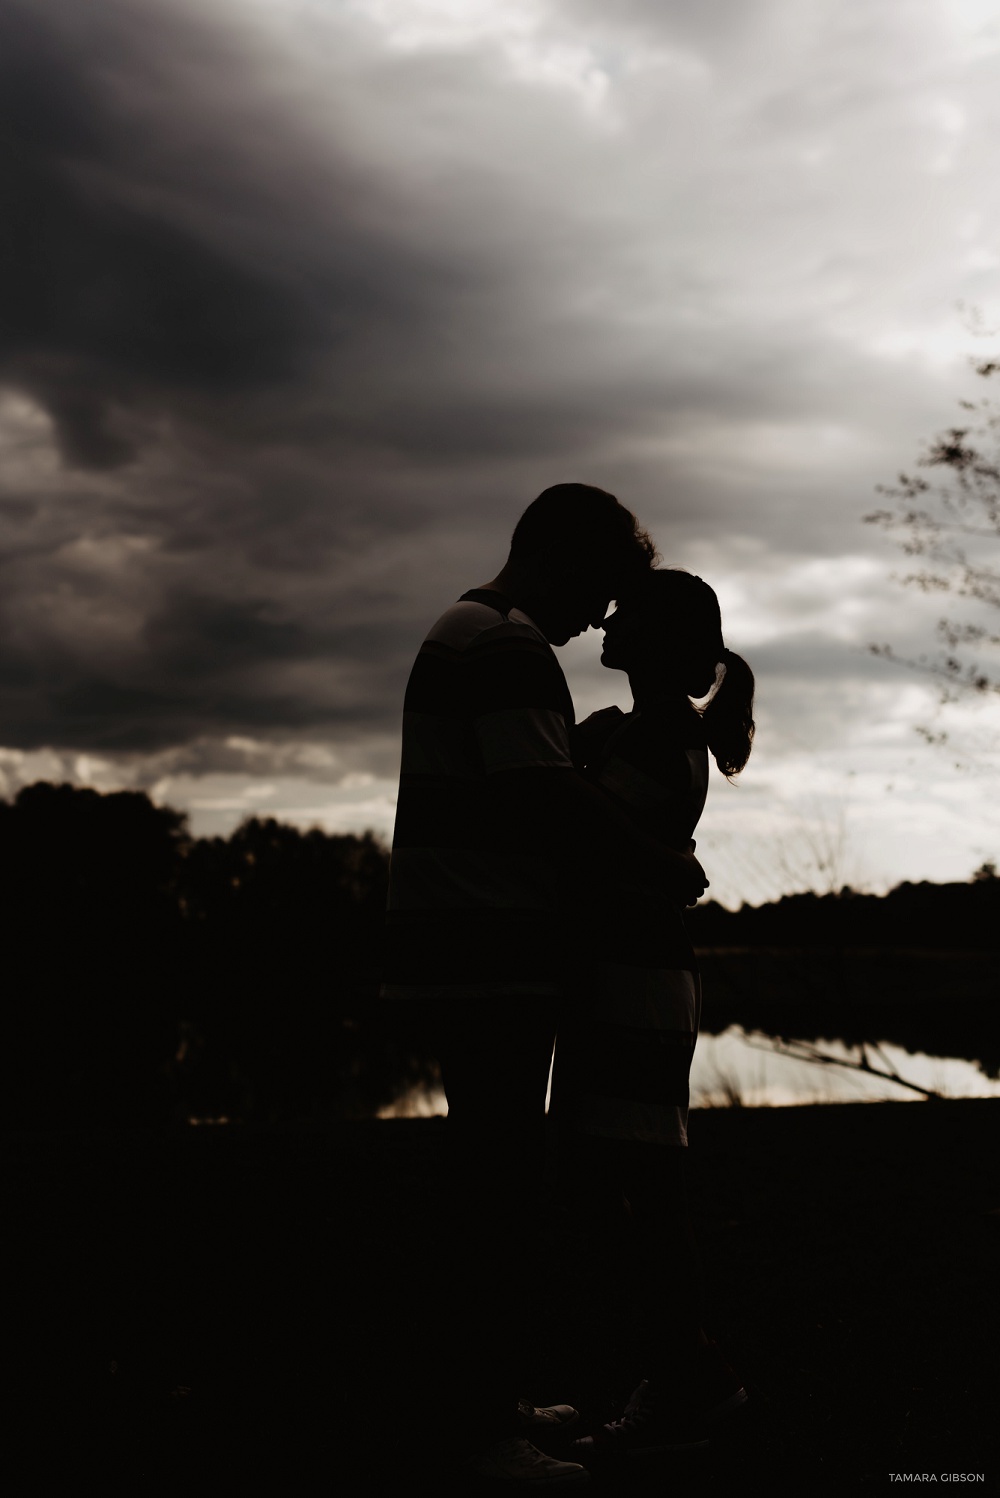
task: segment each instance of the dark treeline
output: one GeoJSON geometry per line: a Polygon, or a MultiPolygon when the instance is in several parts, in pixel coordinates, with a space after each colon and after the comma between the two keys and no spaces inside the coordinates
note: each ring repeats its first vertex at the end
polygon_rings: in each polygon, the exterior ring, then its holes
{"type": "Polygon", "coordinates": [[[804,893],[788,895],[773,903],[731,911],[711,901],[691,912],[690,929],[698,947],[884,948],[989,951],[1000,950],[1000,878],[994,864],[984,864],[968,883],[903,883],[881,897],[847,889],[823,895],[804,893]]]}
{"type": "MultiPolygon", "coordinates": [[[[253,818],[226,838],[191,838],[183,814],[153,804],[143,792],[104,793],[42,782],[23,789],[12,803],[0,803],[0,892],[4,921],[8,1112],[15,1127],[153,1125],[189,1118],[224,1117],[263,1121],[369,1113],[430,1071],[417,1039],[389,1022],[376,1000],[388,852],[371,834],[334,836],[253,818]]],[[[772,905],[730,913],[712,903],[691,913],[695,943],[704,948],[917,947],[996,949],[1000,932],[1000,879],[986,866],[969,885],[903,885],[883,898],[854,894],[789,896],[772,905]]]]}
{"type": "Polygon", "coordinates": [[[15,1127],[151,1124],[192,1116],[268,1120],[373,1109],[390,1096],[415,1062],[374,1003],[389,853],[373,836],[333,836],[254,819],[228,837],[192,839],[181,813],[154,805],[142,792],[98,792],[38,782],[0,806],[0,895],[5,924],[8,1105],[15,1127]]]}

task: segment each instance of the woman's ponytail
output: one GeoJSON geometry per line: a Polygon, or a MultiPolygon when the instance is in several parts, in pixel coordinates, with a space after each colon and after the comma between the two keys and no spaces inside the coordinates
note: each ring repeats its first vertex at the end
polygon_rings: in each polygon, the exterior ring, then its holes
{"type": "Polygon", "coordinates": [[[721,772],[730,779],[744,768],[749,758],[755,730],[752,714],[755,684],[752,670],[741,656],[725,648],[722,655],[722,663],[725,669],[723,679],[702,713],[708,745],[721,772]]]}

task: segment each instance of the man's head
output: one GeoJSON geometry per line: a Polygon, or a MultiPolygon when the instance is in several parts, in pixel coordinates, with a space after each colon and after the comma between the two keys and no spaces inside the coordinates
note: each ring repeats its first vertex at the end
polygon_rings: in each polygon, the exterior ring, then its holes
{"type": "Polygon", "coordinates": [[[568,482],[545,489],[527,508],[514,530],[506,572],[514,571],[526,586],[525,606],[551,643],[558,645],[604,620],[610,601],[629,591],[637,577],[648,571],[657,559],[654,544],[633,515],[612,494],[593,486],[568,482]]]}

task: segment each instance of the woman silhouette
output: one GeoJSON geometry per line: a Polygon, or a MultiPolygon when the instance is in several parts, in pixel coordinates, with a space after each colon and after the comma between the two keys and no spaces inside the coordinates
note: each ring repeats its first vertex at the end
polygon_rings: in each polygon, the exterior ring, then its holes
{"type": "MultiPolygon", "coordinates": [[[[591,981],[558,1033],[551,1111],[582,1150],[593,1191],[620,1190],[631,1221],[637,1272],[633,1278],[631,1348],[643,1378],[620,1418],[575,1445],[581,1458],[597,1447],[632,1455],[702,1444],[712,1423],[747,1400],[740,1381],[703,1330],[696,1255],[685,1199],[682,1165],[687,1138],[690,1066],[699,1028],[701,997],[697,965],[681,907],[639,878],[603,889],[600,919],[588,939],[594,958],[591,981]]],[[[717,596],[703,580],[679,569],[654,570],[605,623],[604,666],[627,671],[635,706],[628,715],[613,707],[596,713],[578,727],[577,751],[588,774],[650,833],[678,852],[688,848],[707,797],[709,752],[727,779],[739,772],[750,758],[754,678],[746,661],[724,647],[717,596]]]]}

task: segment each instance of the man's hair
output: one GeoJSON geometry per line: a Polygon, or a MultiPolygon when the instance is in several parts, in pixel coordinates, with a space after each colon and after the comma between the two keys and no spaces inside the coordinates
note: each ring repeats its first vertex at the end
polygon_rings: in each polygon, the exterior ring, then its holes
{"type": "Polygon", "coordinates": [[[555,545],[562,544],[607,563],[608,573],[617,586],[625,587],[629,578],[642,574],[654,565],[658,555],[651,538],[639,525],[635,517],[614,495],[594,486],[577,483],[566,483],[548,487],[528,506],[515,527],[511,543],[511,556],[521,559],[555,545]]]}

